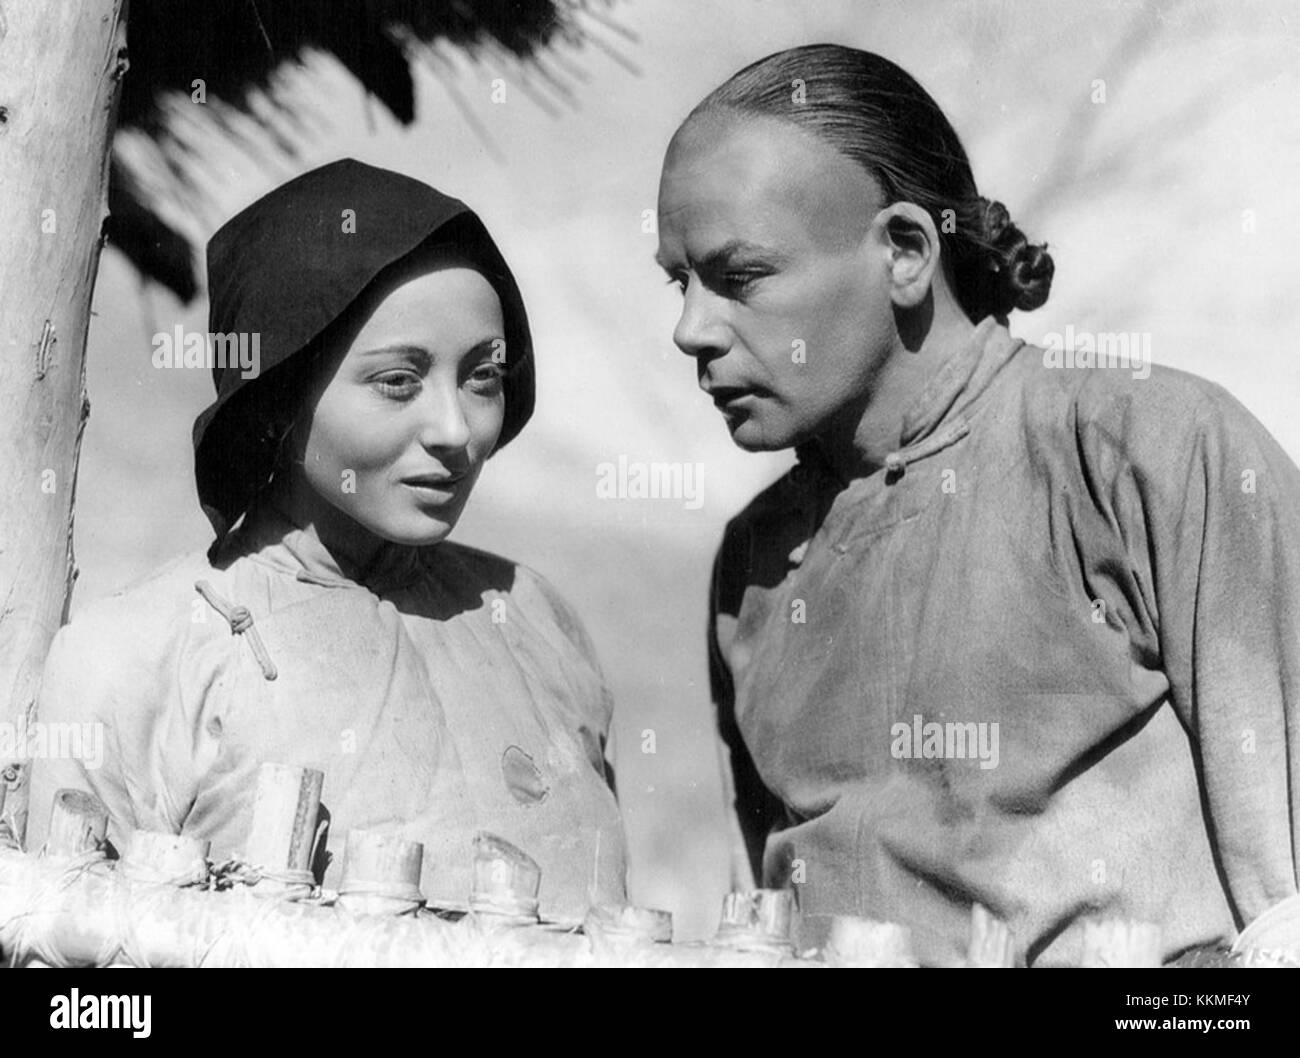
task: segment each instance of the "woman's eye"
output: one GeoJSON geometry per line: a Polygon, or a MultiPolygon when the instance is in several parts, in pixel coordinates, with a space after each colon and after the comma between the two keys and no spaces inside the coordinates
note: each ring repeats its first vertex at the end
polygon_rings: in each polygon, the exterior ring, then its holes
{"type": "Polygon", "coordinates": [[[687,280],[686,276],[678,274],[669,276],[667,280],[668,285],[676,286],[681,293],[685,293],[687,286],[687,280]]]}
{"type": "Polygon", "coordinates": [[[410,373],[396,373],[377,377],[373,381],[377,388],[386,396],[401,399],[412,397],[420,390],[421,382],[419,377],[410,373]]]}
{"type": "Polygon", "coordinates": [[[479,392],[491,394],[500,389],[505,379],[505,370],[503,366],[494,362],[479,365],[470,373],[469,382],[479,392]]]}

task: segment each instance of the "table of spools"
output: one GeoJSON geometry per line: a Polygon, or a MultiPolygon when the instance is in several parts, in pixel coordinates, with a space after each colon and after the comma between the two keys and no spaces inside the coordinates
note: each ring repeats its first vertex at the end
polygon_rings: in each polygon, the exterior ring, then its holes
{"type": "MultiPolygon", "coordinates": [[[[205,844],[189,836],[136,830],[116,860],[106,855],[108,812],[98,799],[82,791],[62,790],[54,798],[47,841],[41,850],[24,852],[7,832],[0,834],[0,950],[9,965],[179,967],[224,966],[299,967],[340,966],[757,967],[917,967],[908,930],[901,925],[845,916],[834,919],[824,948],[797,952],[792,940],[796,901],[791,890],[733,892],[724,897],[718,930],[708,942],[674,943],[669,913],[640,907],[593,907],[580,925],[547,923],[537,915],[541,870],[525,851],[490,833],[474,838],[472,887],[464,911],[428,908],[419,888],[424,849],[417,843],[386,832],[352,831],[347,836],[339,890],[322,890],[310,869],[320,833],[317,822],[323,774],[316,770],[269,763],[261,767],[246,849],[238,859],[213,864],[205,844]]],[[[1155,926],[1118,919],[1086,923],[1081,965],[1099,967],[1160,966],[1160,935],[1155,926]]],[[[1006,924],[982,906],[973,906],[967,956],[953,966],[1016,967],[1015,942],[1006,924]]],[[[1246,945],[1225,956],[1184,965],[1299,965],[1293,954],[1253,949],[1246,945]]]]}

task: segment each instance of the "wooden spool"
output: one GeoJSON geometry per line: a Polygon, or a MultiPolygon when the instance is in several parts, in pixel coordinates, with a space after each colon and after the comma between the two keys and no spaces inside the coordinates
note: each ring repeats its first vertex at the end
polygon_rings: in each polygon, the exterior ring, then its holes
{"type": "Polygon", "coordinates": [[[982,905],[977,903],[972,906],[970,943],[968,949],[967,966],[982,968],[1015,968],[1015,948],[1014,939],[1007,924],[982,905]]]}
{"type": "Polygon", "coordinates": [[[210,843],[188,836],[134,829],[128,838],[118,870],[134,881],[180,886],[205,884],[209,878],[208,855],[210,843]]]}
{"type": "Polygon", "coordinates": [[[916,968],[918,964],[913,948],[910,929],[897,923],[876,921],[852,916],[833,916],[830,933],[824,952],[825,961],[831,966],[849,968],[887,967],[896,968],[916,968]]]}
{"type": "Polygon", "coordinates": [[[657,909],[632,906],[594,906],[589,911],[584,921],[584,932],[592,941],[594,948],[598,943],[607,942],[616,945],[659,944],[672,943],[672,916],[669,912],[657,909]]]}
{"type": "Polygon", "coordinates": [[[504,839],[485,832],[477,832],[474,842],[473,880],[469,906],[475,912],[500,922],[520,925],[538,922],[541,867],[523,851],[504,839]]]}
{"type": "Polygon", "coordinates": [[[243,859],[262,874],[254,884],[263,891],[288,894],[308,892],[315,884],[311,871],[324,773],[318,770],[267,762],[259,770],[252,821],[243,859]]]}
{"type": "Polygon", "coordinates": [[[355,830],[348,833],[345,845],[345,855],[337,906],[352,913],[363,914],[405,914],[417,910],[425,901],[419,887],[424,851],[422,844],[406,840],[395,834],[355,830]]]}
{"type": "Polygon", "coordinates": [[[1148,923],[1116,919],[1085,921],[1083,932],[1083,952],[1079,966],[1091,968],[1147,968],[1161,966],[1161,933],[1159,927],[1148,923]]]}
{"type": "Polygon", "coordinates": [[[794,910],[794,893],[787,889],[761,889],[750,891],[733,891],[724,897],[720,925],[713,942],[720,946],[744,950],[765,951],[788,953],[793,950],[792,929],[794,910]]]}
{"type": "Polygon", "coordinates": [[[44,852],[48,857],[72,857],[94,852],[104,852],[109,812],[98,798],[81,790],[65,788],[56,792],[51,809],[50,821],[44,852]]]}

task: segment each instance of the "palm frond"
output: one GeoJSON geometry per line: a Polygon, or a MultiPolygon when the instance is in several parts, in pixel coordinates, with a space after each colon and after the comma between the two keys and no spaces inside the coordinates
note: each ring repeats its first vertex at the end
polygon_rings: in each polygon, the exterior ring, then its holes
{"type": "Polygon", "coordinates": [[[271,151],[290,159],[316,133],[285,83],[285,71],[306,68],[314,54],[334,57],[400,124],[415,121],[414,63],[428,64],[432,50],[450,48],[474,59],[507,57],[531,74],[527,92],[544,111],[556,113],[555,102],[574,107],[573,88],[585,74],[566,54],[591,46],[636,72],[618,45],[636,38],[608,14],[616,0],[132,0],[127,35],[131,66],[123,84],[109,190],[108,238],[145,278],[161,283],[186,302],[198,291],[191,237],[163,205],[164,199],[188,201],[200,208],[203,192],[193,176],[198,167],[197,134],[174,102],[188,99],[202,81],[207,126],[254,153],[271,151]],[[132,138],[147,140],[156,150],[127,149],[132,138]]]}

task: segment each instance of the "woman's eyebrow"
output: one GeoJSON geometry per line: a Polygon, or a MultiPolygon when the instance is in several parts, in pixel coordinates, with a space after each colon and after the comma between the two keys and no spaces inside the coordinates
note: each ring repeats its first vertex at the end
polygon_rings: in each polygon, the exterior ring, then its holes
{"type": "MultiPolygon", "coordinates": [[[[432,363],[434,356],[427,348],[409,343],[396,343],[362,351],[358,355],[364,358],[374,358],[382,356],[400,356],[426,364],[432,363]]],[[[482,354],[493,354],[500,348],[504,348],[505,341],[504,337],[495,335],[481,339],[465,350],[464,356],[474,356],[482,354]]]]}
{"type": "Polygon", "coordinates": [[[362,351],[359,355],[365,357],[376,357],[384,355],[402,355],[412,358],[424,360],[428,360],[432,357],[426,348],[406,343],[399,343],[374,348],[362,351]]]}
{"type": "Polygon", "coordinates": [[[498,335],[494,335],[483,339],[471,346],[467,351],[467,355],[483,352],[494,352],[505,345],[505,337],[498,335]]]}

